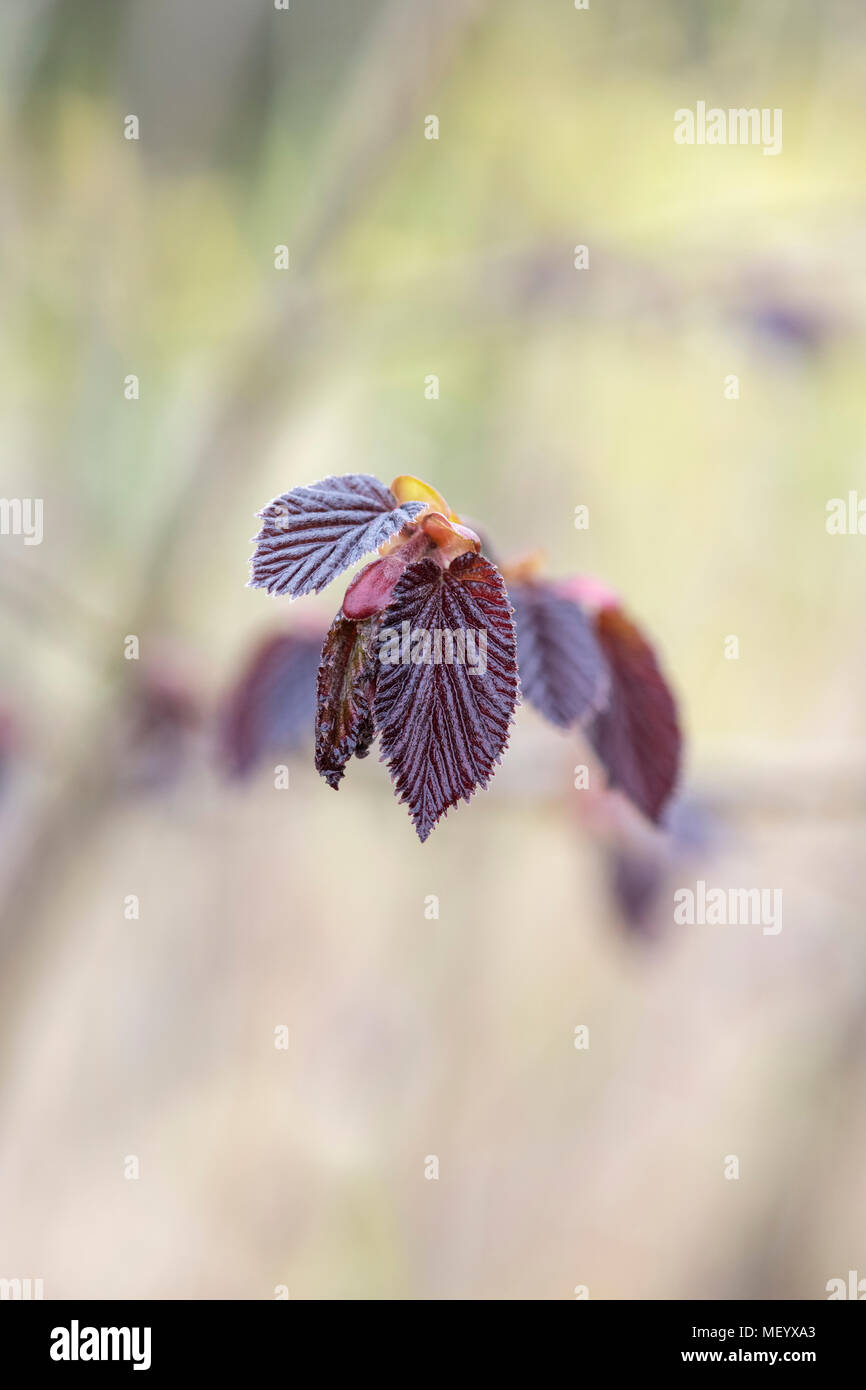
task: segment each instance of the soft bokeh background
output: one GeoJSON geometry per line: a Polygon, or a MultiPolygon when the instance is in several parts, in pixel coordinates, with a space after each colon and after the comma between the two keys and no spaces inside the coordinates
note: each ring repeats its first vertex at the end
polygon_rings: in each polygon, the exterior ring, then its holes
{"type": "MultiPolygon", "coordinates": [[[[866,14],[858,0],[625,0],[578,13],[567,0],[293,0],[286,14],[259,0],[5,0],[0,11],[2,493],[45,498],[44,544],[0,537],[0,694],[6,767],[0,829],[0,1276],[44,1278],[46,1296],[272,1298],[278,1284],[297,1298],[570,1298],[581,1283],[593,1298],[823,1297],[827,1279],[866,1269],[865,622],[866,538],[826,534],[825,502],[866,484],[864,425],[866,14]],[[244,587],[255,511],[288,487],[344,471],[421,474],[490,534],[503,557],[543,547],[552,575],[592,571],[616,587],[656,640],[681,700],[689,742],[684,791],[698,847],[674,852],[571,783],[582,748],[523,709],[495,783],[419,844],[375,757],[352,766],[337,798],[300,757],[288,791],[274,789],[272,757],[243,785],[228,783],[213,753],[219,707],[256,639],[299,620],[300,608],[244,587]],[[700,877],[720,886],[783,888],[784,931],[673,926],[672,889],[700,877]],[[673,110],[697,103],[784,108],[784,152],[674,145],[673,110]],[[672,866],[648,920],[630,926],[611,888],[615,858],[639,843],[672,866]],[[197,712],[141,750],[141,689],[168,685],[197,712]],[[126,635],[140,637],[141,661],[123,660],[126,635]],[[122,138],[126,114],[140,117],[140,141],[122,138]],[[574,245],[590,247],[590,270],[573,269],[574,245]],[[290,246],[290,271],[274,270],[276,244],[290,246]],[[127,373],[140,376],[140,400],[123,398],[127,373]],[[578,503],[590,506],[590,530],[573,529],[578,503]],[[440,919],[424,919],[425,895],[439,895],[440,919]],[[424,139],[426,115],[440,117],[440,140],[424,139]],[[740,1180],[724,1180],[725,1156],[739,1157],[740,1180]],[[577,1025],[590,1027],[589,1051],[572,1046],[577,1025]],[[128,894],[140,896],[140,920],[123,917],[128,894]],[[440,376],[440,399],[424,398],[427,374],[440,376]],[[739,636],[740,660],[723,658],[727,635],[739,636]]],[[[302,606],[324,625],[339,605],[341,585],[302,606]]]]}

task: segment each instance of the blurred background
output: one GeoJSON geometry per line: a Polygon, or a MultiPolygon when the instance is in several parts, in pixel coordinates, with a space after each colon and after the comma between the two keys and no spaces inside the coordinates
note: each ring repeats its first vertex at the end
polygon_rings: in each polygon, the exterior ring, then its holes
{"type": "Polygon", "coordinates": [[[293,0],[285,13],[266,0],[5,0],[0,11],[2,493],[44,499],[44,543],[0,536],[0,1277],[41,1277],[48,1297],[291,1298],[483,1299],[636,1298],[823,1298],[827,1280],[866,1269],[866,886],[865,539],[826,533],[826,501],[866,486],[864,84],[866,13],[858,0],[625,0],[579,13],[568,0],[293,0]],[[655,834],[600,789],[573,788],[586,748],[523,708],[493,786],[444,820],[422,848],[375,755],[351,766],[338,798],[312,770],[312,742],[257,653],[287,633],[316,646],[346,585],[294,605],[245,587],[256,511],[289,487],[349,471],[424,476],[508,558],[543,548],[551,577],[590,572],[612,585],[653,638],[680,700],[688,747],[674,835],[655,834]],[[702,877],[714,885],[784,890],[784,928],[674,926],[672,892],[702,877]],[[673,111],[707,105],[783,108],[783,152],[674,144],[673,111]]]}

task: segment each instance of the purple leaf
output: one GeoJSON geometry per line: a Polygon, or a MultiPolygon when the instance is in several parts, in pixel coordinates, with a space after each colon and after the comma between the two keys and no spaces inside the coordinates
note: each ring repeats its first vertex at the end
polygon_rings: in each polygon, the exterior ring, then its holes
{"type": "Polygon", "coordinates": [[[486,785],[505,749],[518,691],[514,627],[505,584],[498,570],[479,554],[466,553],[444,570],[428,558],[408,566],[381,621],[375,701],[375,724],[398,798],[406,803],[422,843],[445,811],[486,785]]]}
{"type": "Polygon", "coordinates": [[[596,633],[612,674],[610,701],[588,729],[589,737],[606,769],[611,787],[619,787],[650,820],[657,822],[677,782],[681,748],[681,738],[674,698],[659,668],[653,650],[636,626],[615,606],[602,607],[596,615],[596,633]]]}
{"type": "Polygon", "coordinates": [[[606,703],[610,684],[607,666],[589,620],[577,603],[559,593],[551,585],[538,581],[511,581],[507,589],[515,611],[519,673],[522,693],[551,722],[564,729],[583,721],[606,703]]]}
{"type": "Polygon", "coordinates": [[[334,620],[324,642],[318,676],[316,699],[316,740],[315,763],[317,769],[331,787],[337,790],[351,756],[365,757],[374,739],[372,705],[376,668],[375,643],[379,622],[378,615],[359,622],[349,619],[340,614],[334,620]]]}
{"type": "Polygon", "coordinates": [[[256,648],[242,670],[228,700],[221,731],[222,757],[230,773],[239,777],[248,774],[262,757],[270,753],[288,754],[312,742],[315,711],[316,675],[322,644],[321,633],[281,633],[266,640],[256,648]]]}
{"type": "Polygon", "coordinates": [[[299,487],[271,502],[260,514],[264,525],[255,540],[250,587],[261,587],[273,594],[288,594],[295,597],[322,589],[347,567],[378,548],[424,509],[424,503],[412,501],[398,507],[391,491],[371,475],[353,474],[329,477],[309,487],[299,487]]]}

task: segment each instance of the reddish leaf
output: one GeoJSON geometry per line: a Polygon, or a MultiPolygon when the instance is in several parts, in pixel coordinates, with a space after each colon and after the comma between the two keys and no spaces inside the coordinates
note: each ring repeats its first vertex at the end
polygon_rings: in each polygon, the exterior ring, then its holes
{"type": "Polygon", "coordinates": [[[357,574],[347,588],[342,607],[343,616],[352,620],[365,619],[387,607],[394,589],[408,562],[402,559],[401,550],[373,561],[357,574]]]}
{"type": "Polygon", "coordinates": [[[602,607],[596,615],[596,632],[611,672],[612,682],[609,703],[589,728],[589,736],[607,771],[611,787],[619,787],[646,816],[657,822],[676,784],[680,761],[681,741],[675,701],[646,639],[617,606],[602,607]]]}
{"type": "Polygon", "coordinates": [[[351,756],[365,757],[374,739],[372,703],[376,671],[375,656],[375,640],[380,618],[374,617],[361,622],[348,619],[340,612],[331,625],[322,652],[317,685],[316,738],[315,766],[330,786],[337,790],[351,756]]]}
{"type": "Polygon", "coordinates": [[[375,723],[399,800],[406,802],[419,837],[423,842],[442,814],[486,785],[505,749],[518,689],[514,628],[504,582],[496,567],[479,555],[468,552],[444,570],[428,558],[408,566],[381,621],[375,701],[375,723]],[[400,659],[394,662],[394,642],[399,643],[400,659]],[[456,644],[444,634],[459,633],[456,644]],[[474,633],[471,645],[466,634],[474,633]]]}
{"type": "Polygon", "coordinates": [[[299,487],[273,501],[260,513],[264,525],[255,540],[250,587],[260,587],[275,595],[287,593],[293,597],[322,589],[342,571],[383,544],[424,509],[424,502],[409,501],[398,507],[391,491],[371,475],[354,474],[329,477],[311,486],[299,487]]]}
{"type": "Polygon", "coordinates": [[[521,582],[509,581],[508,591],[515,613],[519,673],[522,693],[550,721],[563,729],[583,721],[606,703],[610,684],[607,666],[589,620],[575,602],[559,593],[551,585],[538,581],[521,582]]]}
{"type": "Polygon", "coordinates": [[[433,548],[433,543],[425,532],[418,527],[407,537],[401,537],[394,549],[368,564],[356,575],[347,588],[342,607],[343,616],[353,619],[362,619],[383,611],[390,603],[392,594],[400,577],[409,564],[421,558],[433,548]]]}
{"type": "Polygon", "coordinates": [[[311,633],[281,633],[268,639],[256,648],[244,667],[229,697],[221,731],[221,752],[228,770],[235,776],[247,775],[262,757],[270,753],[287,754],[312,741],[315,709],[316,675],[322,644],[321,634],[311,633]]]}

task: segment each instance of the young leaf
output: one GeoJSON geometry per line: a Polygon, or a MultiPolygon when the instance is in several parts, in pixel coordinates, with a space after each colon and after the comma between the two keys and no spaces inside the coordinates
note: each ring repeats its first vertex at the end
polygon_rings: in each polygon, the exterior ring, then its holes
{"type": "Polygon", "coordinates": [[[417,524],[409,536],[400,536],[399,544],[395,548],[385,547],[386,552],[363,568],[350,583],[344,596],[342,611],[345,617],[358,620],[369,617],[384,610],[388,605],[397,582],[408,565],[421,558],[433,548],[434,543],[417,524]]]}
{"type": "Polygon", "coordinates": [[[611,787],[619,787],[648,818],[657,822],[676,784],[680,760],[681,738],[674,698],[660,670],[653,651],[643,635],[618,607],[610,606],[600,608],[595,618],[596,634],[611,671],[610,701],[588,729],[589,737],[607,771],[611,787]]]}
{"type": "Polygon", "coordinates": [[[508,581],[508,593],[515,611],[519,675],[523,694],[551,722],[563,729],[581,722],[604,705],[609,693],[609,677],[606,663],[589,621],[580,606],[545,582],[533,581],[508,581]]]}
{"type": "Polygon", "coordinates": [[[480,553],[482,547],[480,538],[473,530],[449,519],[439,512],[429,512],[418,522],[418,526],[428,537],[439,553],[439,559],[443,566],[449,564],[459,555],[471,552],[480,553]]]}
{"type": "Polygon", "coordinates": [[[428,512],[414,523],[409,535],[400,534],[399,542],[393,550],[386,546],[386,552],[366,566],[350,583],[345,594],[342,609],[344,616],[355,619],[365,618],[386,608],[401,576],[408,565],[424,557],[425,553],[434,552],[431,556],[443,569],[459,555],[469,551],[480,552],[481,543],[477,535],[466,527],[448,520],[440,513],[428,512]]]}
{"type": "Polygon", "coordinates": [[[354,474],[329,477],[309,487],[299,487],[273,501],[259,514],[264,524],[255,540],[250,587],[260,587],[275,595],[287,593],[293,597],[322,589],[342,571],[367,554],[376,550],[426,508],[422,501],[408,501],[398,506],[391,491],[371,475],[354,474]]]}
{"type": "Polygon", "coordinates": [[[316,677],[322,642],[321,633],[279,633],[257,647],[243,669],[230,695],[223,719],[220,742],[223,760],[230,774],[240,777],[248,774],[262,757],[270,753],[288,754],[311,741],[315,707],[316,677]]]}
{"type": "Polygon", "coordinates": [[[401,550],[374,560],[357,574],[347,588],[342,607],[343,614],[347,619],[356,620],[368,618],[387,607],[394,589],[409,561],[402,558],[401,550]]]}
{"type": "Polygon", "coordinates": [[[412,475],[400,475],[391,482],[391,492],[399,503],[412,500],[420,501],[437,512],[443,514],[458,523],[459,519],[451,510],[448,504],[437,490],[425,482],[412,475]]]}
{"type": "Polygon", "coordinates": [[[315,766],[330,786],[337,790],[347,763],[352,756],[365,757],[374,739],[372,705],[376,670],[374,646],[379,623],[378,615],[361,622],[352,620],[339,613],[331,625],[322,651],[317,684],[315,766]]]}
{"type": "Polygon", "coordinates": [[[480,555],[467,552],[444,569],[428,558],[412,564],[405,571],[382,618],[374,713],[382,751],[400,800],[406,803],[422,843],[441,816],[461,799],[468,800],[478,787],[485,787],[506,746],[518,690],[514,626],[503,579],[496,568],[480,555]]]}

